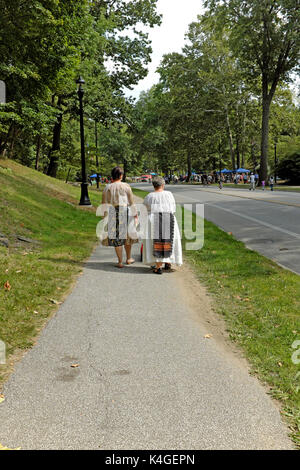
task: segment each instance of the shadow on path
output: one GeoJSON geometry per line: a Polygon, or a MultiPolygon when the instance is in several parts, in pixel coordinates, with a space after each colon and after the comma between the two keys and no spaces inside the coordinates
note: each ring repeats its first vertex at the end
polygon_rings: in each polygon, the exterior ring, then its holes
{"type": "Polygon", "coordinates": [[[127,274],[132,274],[136,275],[145,274],[152,274],[152,273],[151,269],[147,266],[140,266],[132,265],[128,266],[124,264],[124,268],[122,269],[115,267],[116,261],[115,263],[111,262],[107,262],[89,261],[83,266],[87,269],[104,271],[109,272],[115,272],[127,274]]]}

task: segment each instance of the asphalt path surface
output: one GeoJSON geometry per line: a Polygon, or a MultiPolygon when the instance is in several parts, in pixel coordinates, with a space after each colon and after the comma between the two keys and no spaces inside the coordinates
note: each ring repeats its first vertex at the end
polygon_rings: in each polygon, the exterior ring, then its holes
{"type": "MultiPolygon", "coordinates": [[[[287,430],[281,419],[279,409],[256,379],[250,375],[244,363],[219,343],[215,337],[204,338],[210,331],[201,318],[209,309],[205,294],[198,299],[197,306],[192,308],[189,304],[191,288],[184,290],[182,283],[185,277],[182,271],[158,276],[139,263],[121,270],[114,267],[115,258],[113,249],[98,247],[88,262],[73,291],[43,331],[36,346],[26,354],[4,388],[5,401],[0,404],[0,443],[10,448],[33,449],[212,449],[293,449],[287,430]]],[[[135,245],[135,255],[138,260],[139,247],[135,245]]]]}
{"type": "MultiPolygon", "coordinates": [[[[204,204],[204,213],[207,220],[211,221],[227,232],[232,232],[235,238],[244,242],[246,246],[257,251],[267,257],[275,261],[282,266],[300,274],[300,193],[295,192],[271,191],[263,191],[259,190],[253,191],[246,189],[225,189],[221,190],[217,187],[197,185],[166,185],[166,190],[172,191],[178,204],[199,203],[204,204]]],[[[153,189],[150,184],[137,184],[132,186],[148,191],[153,189]]]]}

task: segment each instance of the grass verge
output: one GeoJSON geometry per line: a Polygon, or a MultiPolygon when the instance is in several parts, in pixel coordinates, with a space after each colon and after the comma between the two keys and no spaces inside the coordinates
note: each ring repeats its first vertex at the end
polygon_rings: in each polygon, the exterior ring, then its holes
{"type": "MultiPolygon", "coordinates": [[[[236,240],[229,234],[223,231],[211,222],[205,221],[205,246],[199,251],[185,251],[185,259],[189,262],[201,283],[205,285],[214,301],[214,309],[225,318],[230,338],[241,347],[251,366],[252,372],[259,377],[262,382],[269,386],[271,396],[282,402],[282,414],[288,419],[293,440],[300,448],[300,365],[295,364],[300,357],[300,276],[286,270],[254,251],[247,249],[243,243],[236,240]],[[299,341],[298,347],[292,348],[296,341],[299,341]],[[294,353],[294,363],[291,357],[294,353]]],[[[136,196],[144,197],[148,192],[134,189],[136,196]]]]}
{"type": "MultiPolygon", "coordinates": [[[[71,186],[8,160],[0,161],[0,232],[9,242],[9,248],[0,245],[0,339],[6,344],[7,361],[6,365],[0,365],[0,388],[9,373],[14,360],[21,356],[23,351],[32,346],[38,333],[63,299],[82,268],[82,262],[89,256],[96,242],[96,226],[97,222],[94,209],[78,208],[80,188],[71,186]],[[20,237],[31,241],[21,241],[20,237]]],[[[98,205],[101,198],[99,192],[91,191],[90,197],[93,204],[98,205]]]]}

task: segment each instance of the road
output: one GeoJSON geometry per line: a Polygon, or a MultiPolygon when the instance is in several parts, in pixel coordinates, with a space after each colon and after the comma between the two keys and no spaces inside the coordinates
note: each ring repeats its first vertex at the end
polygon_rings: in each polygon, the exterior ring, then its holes
{"type": "MultiPolygon", "coordinates": [[[[232,232],[235,238],[244,242],[247,247],[255,250],[286,268],[300,274],[300,193],[294,192],[249,191],[248,189],[226,189],[220,190],[216,187],[204,187],[196,185],[191,186],[177,184],[179,185],[167,185],[166,189],[172,191],[178,203],[204,203],[205,218],[214,223],[227,232],[232,232]]],[[[148,191],[153,188],[148,184],[137,184],[133,186],[148,191]]]]}
{"type": "MultiPolygon", "coordinates": [[[[121,270],[114,267],[115,260],[113,249],[98,247],[88,262],[73,291],[44,330],[37,344],[20,362],[4,389],[5,401],[0,404],[0,443],[8,448],[35,449],[178,449],[294,449],[281,418],[279,410],[255,377],[250,376],[246,365],[230,347],[219,340],[214,328],[216,320],[205,291],[197,281],[191,282],[191,273],[179,271],[161,276],[154,275],[149,268],[139,263],[121,270]],[[212,333],[212,337],[206,340],[205,335],[212,333]]],[[[135,256],[138,257],[139,247],[135,245],[135,256]]]]}

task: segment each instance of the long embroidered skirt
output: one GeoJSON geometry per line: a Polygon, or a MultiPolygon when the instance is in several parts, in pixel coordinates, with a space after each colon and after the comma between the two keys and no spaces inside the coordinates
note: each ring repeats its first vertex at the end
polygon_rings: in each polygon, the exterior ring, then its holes
{"type": "Polygon", "coordinates": [[[156,239],[157,234],[155,228],[158,225],[154,222],[156,217],[154,213],[150,213],[148,217],[147,227],[145,235],[146,235],[143,240],[143,263],[148,265],[152,265],[156,262],[169,263],[180,266],[183,262],[182,258],[182,254],[181,237],[180,232],[177,221],[174,215],[174,230],[172,244],[172,250],[170,254],[170,246],[164,245],[164,249],[158,253],[157,250],[154,250],[154,240],[157,239],[159,244],[159,235],[156,239]]]}
{"type": "Polygon", "coordinates": [[[110,206],[108,213],[108,225],[107,229],[108,235],[102,242],[102,246],[106,246],[117,247],[136,243],[139,241],[136,239],[130,238],[128,234],[128,226],[130,222],[129,211],[128,207],[124,206],[115,206],[117,207],[110,206]]]}
{"type": "Polygon", "coordinates": [[[174,222],[175,218],[172,213],[164,213],[160,212],[158,213],[154,213],[154,231],[153,250],[153,254],[154,258],[169,258],[172,254],[173,249],[174,233],[174,222]]]}

